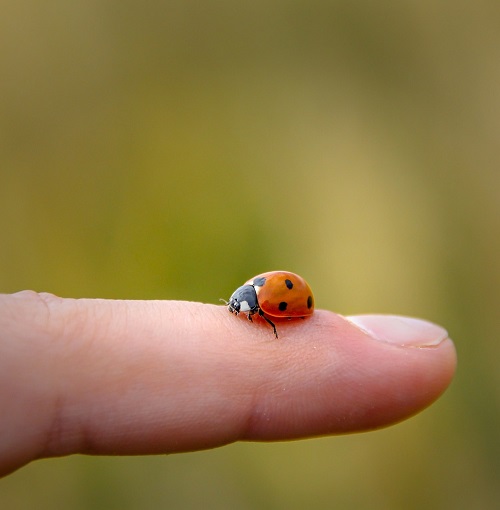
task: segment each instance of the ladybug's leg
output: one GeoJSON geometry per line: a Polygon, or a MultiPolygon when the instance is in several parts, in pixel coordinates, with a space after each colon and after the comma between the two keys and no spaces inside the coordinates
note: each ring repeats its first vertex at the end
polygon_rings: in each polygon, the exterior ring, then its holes
{"type": "Polygon", "coordinates": [[[254,309],[249,310],[247,314],[247,317],[250,322],[253,322],[252,316],[256,313],[257,313],[257,309],[256,308],[252,308],[254,309]]]}
{"type": "Polygon", "coordinates": [[[277,330],[276,329],[275,325],[269,318],[265,316],[261,309],[259,309],[259,315],[264,318],[265,321],[272,326],[276,338],[278,338],[277,330]]]}

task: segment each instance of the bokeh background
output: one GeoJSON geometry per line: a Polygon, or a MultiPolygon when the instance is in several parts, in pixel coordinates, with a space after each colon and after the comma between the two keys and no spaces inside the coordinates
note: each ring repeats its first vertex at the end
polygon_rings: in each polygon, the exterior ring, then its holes
{"type": "Polygon", "coordinates": [[[294,509],[312,508],[371,509],[494,509],[500,504],[500,341],[500,3],[493,1],[318,1],[314,0],[118,1],[3,1],[0,22],[0,292],[12,292],[28,288],[73,297],[196,300],[215,303],[252,275],[271,269],[288,269],[305,276],[315,291],[317,306],[346,314],[381,312],[425,317],[447,327],[459,350],[458,373],[449,391],[428,410],[397,426],[371,433],[273,444],[241,443],[210,451],[159,457],[111,458],[72,457],[37,461],[0,481],[1,509],[137,509],[141,508],[294,509]]]}

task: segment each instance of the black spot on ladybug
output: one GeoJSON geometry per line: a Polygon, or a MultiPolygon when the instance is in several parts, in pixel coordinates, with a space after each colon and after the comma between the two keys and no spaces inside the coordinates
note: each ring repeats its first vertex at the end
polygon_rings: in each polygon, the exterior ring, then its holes
{"type": "Polygon", "coordinates": [[[307,303],[307,308],[310,309],[312,307],[313,303],[313,301],[312,296],[308,296],[307,303]]]}
{"type": "Polygon", "coordinates": [[[286,278],[285,283],[288,289],[292,289],[293,288],[293,284],[291,280],[287,279],[286,278]]]}
{"type": "Polygon", "coordinates": [[[278,306],[278,307],[280,311],[285,311],[287,307],[287,302],[280,302],[278,306]]]}
{"type": "Polygon", "coordinates": [[[256,286],[260,287],[264,286],[265,282],[266,282],[266,278],[264,277],[258,277],[253,280],[253,285],[256,286]]]}

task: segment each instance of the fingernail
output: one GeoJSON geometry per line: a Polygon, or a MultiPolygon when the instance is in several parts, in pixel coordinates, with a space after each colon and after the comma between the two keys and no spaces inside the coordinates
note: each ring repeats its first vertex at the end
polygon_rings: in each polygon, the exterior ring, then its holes
{"type": "Polygon", "coordinates": [[[384,315],[360,315],[346,317],[346,319],[354,324],[374,339],[385,342],[402,346],[427,347],[436,346],[449,337],[445,329],[435,324],[420,319],[402,316],[384,315]]]}

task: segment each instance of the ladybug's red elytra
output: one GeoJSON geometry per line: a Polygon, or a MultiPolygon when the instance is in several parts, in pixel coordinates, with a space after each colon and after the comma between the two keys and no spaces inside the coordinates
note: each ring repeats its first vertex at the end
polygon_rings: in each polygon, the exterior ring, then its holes
{"type": "Polygon", "coordinates": [[[258,275],[249,280],[242,286],[235,290],[227,303],[229,311],[237,315],[241,312],[246,312],[248,319],[252,322],[252,316],[257,313],[272,326],[276,338],[278,338],[277,330],[271,318],[304,318],[313,314],[314,308],[314,298],[310,287],[302,277],[293,273],[285,271],[273,271],[258,275]]]}

